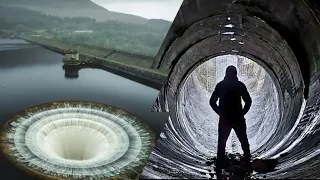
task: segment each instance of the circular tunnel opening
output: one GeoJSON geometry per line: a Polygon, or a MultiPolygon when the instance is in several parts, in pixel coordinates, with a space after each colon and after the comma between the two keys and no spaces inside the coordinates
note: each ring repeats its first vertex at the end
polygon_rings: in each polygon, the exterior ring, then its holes
{"type": "MultiPolygon", "coordinates": [[[[239,80],[245,84],[249,92],[252,99],[252,105],[249,111],[245,116],[247,125],[247,133],[251,150],[253,153],[260,149],[268,142],[272,135],[276,130],[280,121],[280,111],[282,103],[281,90],[275,85],[279,83],[274,77],[274,75],[270,76],[270,69],[267,70],[252,60],[243,56],[237,55],[222,55],[210,59],[197,66],[185,79],[177,99],[177,110],[178,118],[185,123],[187,128],[185,130],[197,151],[201,152],[208,157],[216,154],[218,135],[218,127],[219,117],[211,108],[209,104],[209,100],[216,85],[224,78],[226,69],[230,64],[237,68],[239,80]]],[[[232,153],[238,153],[242,152],[240,143],[233,130],[232,131],[227,142],[226,151],[232,153]]]]}
{"type": "MultiPolygon", "coordinates": [[[[159,97],[159,104],[162,111],[170,112],[175,115],[170,117],[172,122],[169,127],[177,137],[181,138],[183,144],[197,153],[194,154],[203,154],[199,149],[193,147],[201,146],[192,139],[187,138],[195,138],[190,135],[190,124],[183,120],[191,117],[195,110],[187,110],[181,100],[181,92],[184,92],[186,81],[198,66],[204,62],[210,62],[213,58],[226,56],[245,57],[260,66],[268,77],[263,84],[273,84],[276,90],[269,92],[272,94],[271,101],[273,98],[277,107],[271,106],[270,107],[277,109],[277,115],[263,116],[264,113],[256,113],[256,116],[249,119],[271,119],[268,121],[258,121],[260,122],[273,124],[277,122],[276,128],[272,130],[273,125],[255,125],[256,130],[248,132],[252,145],[251,150],[260,156],[268,158],[272,157],[287,147],[280,143],[292,129],[298,121],[299,112],[302,106],[304,89],[304,83],[299,64],[292,50],[285,40],[275,30],[262,20],[256,17],[246,16],[241,16],[242,21],[239,22],[236,14],[223,14],[208,17],[200,20],[185,30],[181,37],[172,42],[165,52],[162,57],[161,63],[163,67],[170,67],[170,71],[167,84],[159,97]],[[266,132],[268,128],[273,132],[267,135],[255,136],[256,132],[266,132]],[[218,23],[227,27],[223,29],[212,29],[218,23]]],[[[262,108],[258,110],[263,112],[271,110],[262,108]]],[[[248,126],[253,127],[255,122],[248,126]]],[[[238,147],[233,142],[235,149],[238,147]]],[[[211,132],[206,133],[211,136],[211,132]]],[[[208,148],[206,153],[210,153],[208,148]]]]}
{"type": "MultiPolygon", "coordinates": [[[[146,174],[158,177],[170,178],[174,177],[195,179],[202,178],[210,178],[211,167],[205,166],[209,156],[215,155],[216,132],[217,116],[209,105],[210,91],[206,90],[207,86],[214,86],[212,80],[209,85],[205,82],[201,82],[199,70],[201,66],[208,68],[208,64],[216,57],[229,54],[245,56],[262,66],[271,78],[276,90],[267,89],[277,97],[279,112],[278,116],[264,116],[265,121],[260,121],[264,126],[254,122],[254,118],[246,117],[249,125],[248,132],[251,145],[251,151],[260,158],[277,158],[279,163],[275,171],[259,177],[259,178],[314,178],[319,176],[319,123],[320,94],[319,67],[319,37],[319,16],[318,10],[312,1],[287,1],[283,4],[276,1],[232,1],[185,0],[181,7],[169,32],[160,49],[156,59],[153,64],[154,68],[169,70],[169,75],[153,107],[154,111],[170,112],[169,120],[164,129],[154,153],[150,156],[151,160],[147,169],[146,174]],[[267,127],[273,132],[266,133],[271,136],[257,142],[254,137],[257,132],[260,126],[260,132],[267,132],[261,129],[267,127]],[[195,98],[198,103],[191,103],[195,98]]],[[[275,107],[267,105],[273,97],[263,105],[266,112],[275,107]]],[[[261,110],[262,113],[255,112],[260,119],[266,113],[261,110]]],[[[226,150],[232,151],[232,139],[226,150]]],[[[256,102],[263,99],[263,95],[259,94],[256,102]]],[[[252,106],[250,113],[254,113],[252,106]]]]}
{"type": "MultiPolygon", "coordinates": [[[[318,47],[318,41],[314,41],[319,31],[318,24],[303,2],[285,5],[291,10],[284,19],[279,17],[284,16],[283,11],[277,11],[281,6],[277,4],[271,8],[272,2],[264,7],[274,13],[269,14],[257,10],[263,5],[256,1],[247,4],[243,1],[233,1],[233,3],[220,3],[207,0],[195,1],[190,0],[183,3],[172,27],[159,52],[153,66],[158,69],[169,70],[169,75],[153,107],[154,111],[170,112],[169,120],[164,129],[154,153],[150,158],[148,173],[156,174],[160,177],[171,177],[206,178],[211,177],[212,168],[205,165],[209,157],[215,156],[216,150],[218,117],[209,105],[209,100],[212,90],[216,83],[202,74],[208,72],[214,61],[229,56],[239,57],[243,56],[261,66],[266,73],[266,77],[260,89],[264,89],[264,93],[255,92],[253,87],[258,86],[257,80],[246,80],[246,84],[253,97],[253,103],[261,102],[261,109],[254,108],[255,104],[246,116],[248,128],[248,134],[252,153],[258,158],[277,158],[279,162],[276,170],[266,176],[277,178],[315,177],[319,174],[314,172],[304,173],[306,169],[317,169],[319,164],[318,158],[312,158],[319,155],[319,144],[317,138],[319,131],[315,128],[319,127],[319,64],[317,60],[320,52],[314,47],[318,47]],[[301,26],[295,26],[298,21],[301,26]],[[165,167],[160,166],[161,162],[165,167]],[[269,93],[272,97],[267,97],[269,93]],[[277,110],[276,114],[273,110],[277,110]]],[[[232,132],[227,147],[227,152],[242,152],[237,139],[232,132]]],[[[221,73],[224,77],[225,68],[221,68],[221,73]]]]}

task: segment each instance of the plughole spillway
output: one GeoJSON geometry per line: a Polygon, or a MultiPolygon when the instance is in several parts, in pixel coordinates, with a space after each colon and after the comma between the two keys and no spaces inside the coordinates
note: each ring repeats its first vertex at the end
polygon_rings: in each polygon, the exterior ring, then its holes
{"type": "Polygon", "coordinates": [[[5,155],[17,166],[31,174],[42,178],[55,179],[85,179],[89,178],[94,179],[108,179],[113,177],[124,178],[133,178],[137,177],[146,163],[150,153],[155,143],[155,136],[153,131],[141,120],[137,117],[123,110],[107,105],[89,102],[55,102],[36,106],[28,109],[9,120],[4,127],[1,136],[1,147],[5,155]]]}

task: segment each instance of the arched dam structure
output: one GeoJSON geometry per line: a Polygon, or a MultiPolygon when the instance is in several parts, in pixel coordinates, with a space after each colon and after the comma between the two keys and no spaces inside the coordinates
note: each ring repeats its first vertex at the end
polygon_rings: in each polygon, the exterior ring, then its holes
{"type": "MultiPolygon", "coordinates": [[[[320,2],[315,0],[188,0],[184,0],[176,17],[161,47],[153,64],[153,68],[170,70],[167,80],[156,101],[153,110],[160,112],[170,112],[170,117],[142,175],[143,178],[209,178],[209,169],[205,163],[207,159],[216,155],[215,149],[217,139],[216,130],[216,118],[213,111],[209,107],[210,85],[205,85],[212,73],[201,80],[199,73],[201,69],[210,69],[212,63],[217,62],[216,70],[222,73],[225,69],[221,65],[219,58],[244,58],[259,65],[267,73],[261,86],[257,86],[260,80],[254,76],[246,80],[246,84],[253,98],[253,106],[246,117],[248,124],[248,133],[252,155],[261,158],[278,158],[279,163],[274,171],[264,175],[256,174],[258,178],[318,178],[320,174],[320,121],[319,117],[320,101],[320,2]],[[254,87],[258,87],[259,91],[254,92],[254,87]]],[[[227,144],[227,151],[242,152],[235,141],[227,144]]],[[[231,135],[231,142],[235,138],[231,135]]]]}

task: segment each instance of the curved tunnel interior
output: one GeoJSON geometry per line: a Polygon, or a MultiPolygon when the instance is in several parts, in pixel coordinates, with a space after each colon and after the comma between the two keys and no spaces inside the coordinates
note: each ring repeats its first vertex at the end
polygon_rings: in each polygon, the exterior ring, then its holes
{"type": "MultiPolygon", "coordinates": [[[[216,154],[217,141],[218,137],[218,126],[219,116],[210,108],[208,101],[217,83],[223,80],[227,66],[232,65],[237,66],[239,80],[243,82],[247,87],[253,101],[251,109],[246,116],[247,129],[249,142],[253,153],[260,149],[264,149],[264,145],[269,142],[272,134],[275,133],[280,122],[285,124],[285,121],[280,121],[280,100],[278,96],[278,92],[274,83],[269,74],[259,65],[253,61],[242,56],[230,55],[224,55],[216,57],[205,62],[196,68],[187,78],[178,98],[177,110],[180,120],[184,122],[188,128],[185,130],[190,139],[200,153],[201,152],[207,156],[212,156],[216,154]]],[[[232,153],[241,153],[241,146],[233,130],[228,140],[226,150],[232,153]]]]}
{"type": "MultiPolygon", "coordinates": [[[[249,140],[251,144],[251,150],[255,157],[262,158],[278,158],[279,163],[276,170],[265,175],[268,178],[314,178],[319,176],[320,158],[319,128],[320,124],[320,80],[320,20],[316,6],[310,6],[315,2],[311,0],[301,1],[286,0],[285,3],[274,0],[267,1],[263,0],[221,0],[217,1],[203,0],[184,0],[176,17],[159,51],[153,66],[154,68],[171,70],[168,77],[153,107],[153,111],[167,112],[171,114],[156,147],[151,155],[149,164],[141,176],[149,178],[169,178],[173,177],[202,178],[209,177],[210,168],[205,165],[206,160],[215,154],[215,145],[217,140],[216,129],[217,125],[215,120],[217,117],[208,104],[211,88],[216,83],[212,80],[214,73],[201,78],[201,69],[208,69],[220,61],[233,57],[244,57],[266,72],[264,82],[259,85],[259,77],[251,78],[242,77],[252,94],[254,103],[252,108],[247,116],[249,140]],[[263,93],[254,90],[258,85],[263,93]],[[210,86],[204,79],[209,79],[210,86]]],[[[233,133],[229,140],[227,150],[233,152],[241,152],[239,145],[233,133]]],[[[214,77],[218,80],[222,77],[214,77]]]]}

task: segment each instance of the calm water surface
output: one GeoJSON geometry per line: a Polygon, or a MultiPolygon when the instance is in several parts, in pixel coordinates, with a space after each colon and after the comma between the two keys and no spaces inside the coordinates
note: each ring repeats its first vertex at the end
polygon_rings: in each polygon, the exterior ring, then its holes
{"type": "Polygon", "coordinates": [[[63,68],[62,55],[56,53],[35,45],[27,44],[23,41],[19,40],[0,39],[0,120],[1,126],[5,123],[8,118],[31,106],[54,101],[74,100],[87,101],[91,101],[115,106],[126,110],[135,114],[141,118],[146,122],[159,134],[166,120],[166,116],[156,113],[149,112],[153,103],[158,95],[159,91],[133,81],[100,69],[83,69],[79,71],[79,77],[75,79],[66,78],[63,68]]]}
{"type": "MultiPolygon", "coordinates": [[[[168,117],[163,113],[154,113],[150,112],[153,103],[158,95],[159,91],[133,81],[100,69],[83,69],[79,71],[79,77],[75,79],[66,78],[62,61],[63,56],[36,45],[29,44],[21,40],[0,39],[0,123],[1,128],[5,122],[14,115],[27,108],[32,106],[55,101],[75,100],[80,101],[91,101],[115,106],[126,110],[138,116],[146,122],[159,135],[168,117]]],[[[0,169],[2,176],[12,179],[26,179],[25,175],[18,170],[14,168],[1,156],[0,159],[0,169]]]]}

